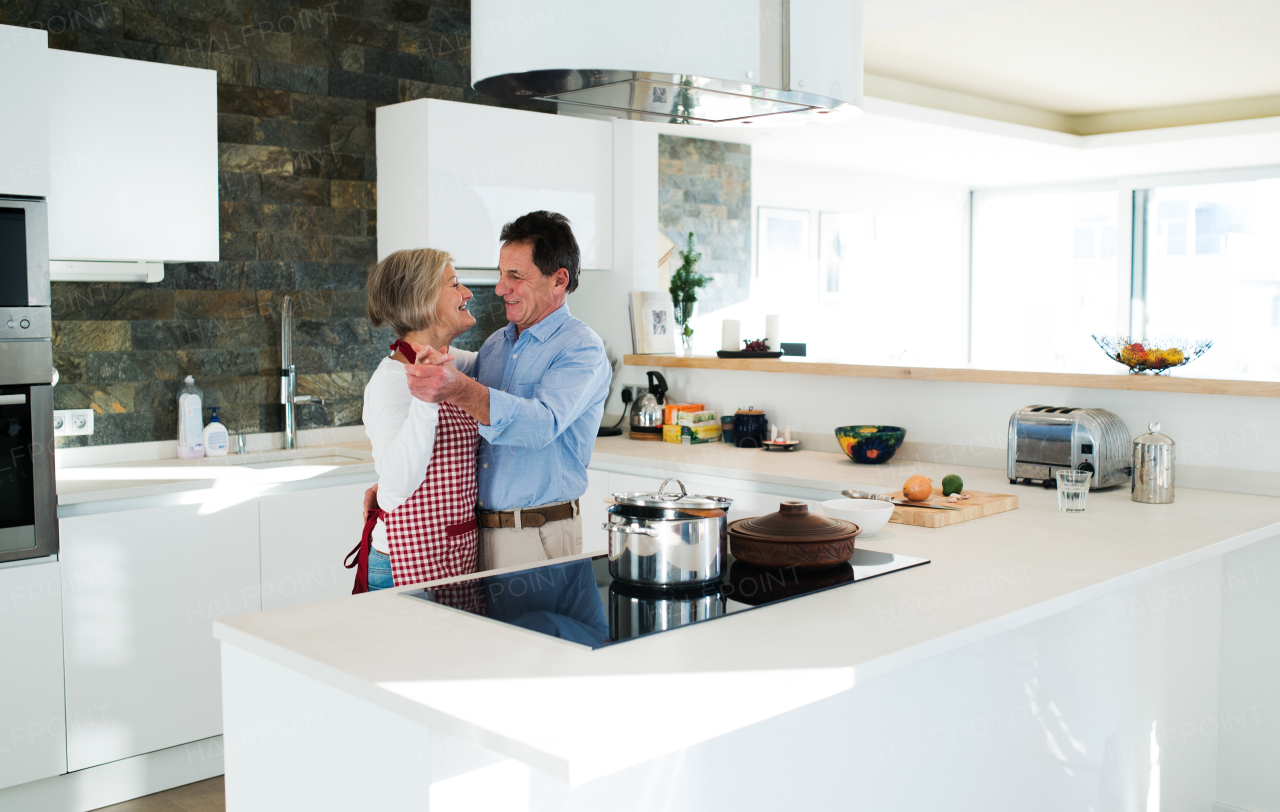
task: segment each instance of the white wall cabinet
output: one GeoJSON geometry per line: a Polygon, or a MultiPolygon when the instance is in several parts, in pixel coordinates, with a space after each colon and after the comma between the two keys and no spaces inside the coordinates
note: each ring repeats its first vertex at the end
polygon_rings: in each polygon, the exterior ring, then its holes
{"type": "Polygon", "coordinates": [[[68,769],[79,769],[212,736],[222,733],[219,647],[212,635],[212,620],[259,610],[258,499],[229,504],[210,502],[63,518],[60,522],[63,589],[68,769]]]}
{"type": "Polygon", "coordinates": [[[49,193],[49,116],[47,86],[48,32],[32,28],[0,25],[0,194],[6,194],[47,197],[49,193]]]}
{"type": "Polygon", "coordinates": [[[219,255],[217,112],[216,75],[214,71],[88,54],[49,50],[49,122],[51,181],[48,210],[51,261],[218,261],[219,255]]]}
{"type": "Polygon", "coordinates": [[[607,270],[612,267],[613,197],[612,126],[609,122],[437,100],[424,99],[377,108],[377,148],[380,170],[378,188],[378,258],[399,249],[429,247],[450,251],[458,268],[496,269],[501,226],[521,215],[536,210],[558,211],[569,218],[581,250],[581,269],[607,270]]]}
{"type": "Polygon", "coordinates": [[[41,559],[40,563],[20,564],[0,568],[0,676],[0,789],[66,772],[65,726],[64,722],[61,587],[58,562],[41,559]]]}
{"type": "Polygon", "coordinates": [[[343,559],[359,540],[363,527],[360,512],[364,492],[371,482],[329,488],[304,490],[263,496],[260,500],[259,526],[262,574],[262,607],[264,611],[352,594],[355,571],[344,568],[343,559]]]}

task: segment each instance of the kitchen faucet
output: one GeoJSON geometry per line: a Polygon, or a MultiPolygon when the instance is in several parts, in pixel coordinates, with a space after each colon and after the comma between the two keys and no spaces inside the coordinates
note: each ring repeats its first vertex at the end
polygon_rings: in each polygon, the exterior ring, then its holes
{"type": "Polygon", "coordinates": [[[297,427],[295,405],[303,403],[311,403],[324,404],[324,400],[310,395],[296,395],[297,379],[296,370],[292,357],[293,312],[291,296],[285,295],[282,304],[281,335],[281,402],[284,407],[284,449],[293,449],[297,448],[297,427]]]}

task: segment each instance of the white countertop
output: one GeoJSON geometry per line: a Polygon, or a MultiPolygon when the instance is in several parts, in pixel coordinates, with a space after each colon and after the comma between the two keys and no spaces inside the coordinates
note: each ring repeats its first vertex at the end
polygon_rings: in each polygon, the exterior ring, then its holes
{"type": "Polygon", "coordinates": [[[894,670],[1058,612],[1280,532],[1280,498],[1180,489],[1173,505],[1133,504],[1125,488],[1091,493],[1085,514],[1058,513],[1055,491],[1009,484],[1001,470],[906,462],[858,467],[840,455],[820,452],[771,453],[714,445],[693,447],[622,438],[599,439],[592,466],[658,473],[688,472],[836,492],[852,484],[890,489],[917,471],[937,481],[948,472],[962,475],[969,490],[1017,493],[1020,509],[944,528],[931,529],[891,524],[859,546],[933,560],[931,564],[707,623],[595,650],[403,597],[394,590],[233,618],[213,624],[217,637],[412,718],[459,735],[577,784],[803,706],[894,670]],[[664,713],[664,725],[618,727],[607,723],[620,700],[629,708],[672,709],[691,702],[697,713],[664,713]]]}
{"type": "Polygon", "coordinates": [[[307,447],[291,451],[268,449],[242,455],[189,459],[170,458],[121,461],[97,464],[58,467],[55,475],[59,506],[194,492],[212,489],[245,488],[267,490],[286,484],[353,475],[373,475],[375,469],[368,440],[307,447]]]}

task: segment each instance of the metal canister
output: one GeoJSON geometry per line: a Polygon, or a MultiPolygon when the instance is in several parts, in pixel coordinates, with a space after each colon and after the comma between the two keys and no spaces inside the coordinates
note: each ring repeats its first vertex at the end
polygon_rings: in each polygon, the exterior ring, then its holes
{"type": "Polygon", "coordinates": [[[1149,423],[1150,433],[1141,435],[1133,441],[1132,464],[1131,497],[1133,501],[1152,504],[1165,504],[1174,502],[1174,475],[1175,441],[1160,433],[1160,423],[1149,423]]]}

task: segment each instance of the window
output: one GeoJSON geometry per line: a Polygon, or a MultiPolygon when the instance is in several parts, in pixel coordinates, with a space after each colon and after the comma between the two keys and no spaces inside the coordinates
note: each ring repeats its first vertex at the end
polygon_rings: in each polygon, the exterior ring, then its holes
{"type": "Polygon", "coordinates": [[[1251,181],[1156,187],[1146,192],[1145,237],[1145,306],[1143,334],[1153,338],[1212,339],[1215,345],[1187,371],[1191,376],[1280,380],[1280,178],[1251,181]]]}
{"type": "Polygon", "coordinates": [[[971,300],[971,362],[979,367],[1039,370],[1108,370],[1112,365],[1090,336],[1096,332],[1111,334],[1128,328],[1129,275],[1118,259],[1120,193],[1113,190],[1023,194],[975,194],[973,208],[971,300]]]}
{"type": "Polygon", "coordinates": [[[1107,359],[1090,337],[1095,333],[1117,334],[1158,344],[1176,341],[1213,340],[1214,346],[1181,375],[1280,381],[1280,240],[1280,180],[1278,171],[1221,172],[1214,182],[1174,185],[1120,183],[1110,189],[974,192],[972,209],[970,327],[970,362],[988,368],[1116,372],[1123,369],[1107,359]]]}

